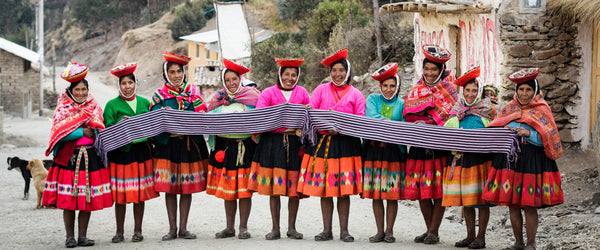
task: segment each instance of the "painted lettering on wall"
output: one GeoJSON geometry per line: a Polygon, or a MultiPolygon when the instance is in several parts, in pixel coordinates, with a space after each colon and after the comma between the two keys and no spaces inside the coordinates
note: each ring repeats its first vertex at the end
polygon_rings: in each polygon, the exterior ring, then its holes
{"type": "Polygon", "coordinates": [[[499,84],[498,73],[498,48],[495,36],[495,28],[494,21],[482,16],[479,22],[469,22],[461,21],[459,22],[460,30],[460,46],[461,56],[460,65],[461,71],[465,72],[473,66],[479,65],[481,68],[481,75],[480,77],[484,82],[489,83],[499,84]]]}

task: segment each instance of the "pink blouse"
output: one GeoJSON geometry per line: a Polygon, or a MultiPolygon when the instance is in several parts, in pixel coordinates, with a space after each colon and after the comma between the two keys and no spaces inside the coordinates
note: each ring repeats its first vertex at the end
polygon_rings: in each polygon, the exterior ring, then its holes
{"type": "MultiPolygon", "coordinates": [[[[274,86],[264,89],[259,97],[256,107],[257,109],[262,108],[278,105],[282,103],[287,102],[293,104],[297,104],[306,105],[310,103],[310,100],[308,92],[304,87],[296,85],[292,91],[289,101],[286,100],[283,94],[280,89],[276,86],[274,86]]],[[[279,128],[270,132],[281,132],[286,130],[286,128],[279,128]]]]}
{"type": "Polygon", "coordinates": [[[311,107],[317,109],[328,110],[332,110],[352,114],[364,116],[365,114],[365,99],[361,92],[353,86],[350,85],[350,89],[339,101],[335,102],[334,94],[331,89],[332,82],[328,82],[330,83],[321,84],[314,90],[310,99],[311,107]]]}

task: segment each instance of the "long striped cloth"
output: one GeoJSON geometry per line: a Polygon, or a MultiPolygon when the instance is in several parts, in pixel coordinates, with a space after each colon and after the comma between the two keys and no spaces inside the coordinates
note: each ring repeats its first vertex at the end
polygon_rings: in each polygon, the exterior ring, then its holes
{"type": "Polygon", "coordinates": [[[95,145],[105,164],[109,164],[105,154],[138,139],[153,137],[164,132],[189,135],[249,134],[266,132],[283,127],[290,128],[303,128],[302,137],[307,139],[313,144],[316,140],[316,131],[336,130],[345,135],[396,144],[435,149],[482,153],[503,153],[513,157],[519,148],[516,134],[504,128],[464,129],[418,124],[396,121],[384,120],[332,111],[313,109],[306,110],[304,105],[292,104],[281,104],[276,106],[235,113],[199,113],[169,109],[152,111],[123,120],[99,133],[96,138],[95,145]]]}

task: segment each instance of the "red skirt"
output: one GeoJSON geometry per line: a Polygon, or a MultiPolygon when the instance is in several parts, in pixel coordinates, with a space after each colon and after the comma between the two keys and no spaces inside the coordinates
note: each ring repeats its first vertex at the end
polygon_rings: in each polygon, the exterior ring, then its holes
{"type": "Polygon", "coordinates": [[[250,169],[255,151],[256,147],[256,143],[250,138],[242,139],[244,140],[230,139],[216,136],[215,141],[215,149],[211,152],[208,167],[208,175],[207,194],[212,195],[225,200],[234,200],[244,198],[250,198],[252,195],[252,191],[248,189],[248,184],[250,177],[250,169]],[[215,158],[217,152],[224,151],[224,157],[223,162],[218,162],[215,158]]]}
{"type": "Polygon", "coordinates": [[[299,155],[301,144],[299,136],[279,133],[263,133],[260,137],[250,170],[250,177],[248,185],[248,189],[255,191],[263,195],[273,195],[300,198],[300,196],[297,192],[297,188],[301,159],[299,155]]]}
{"type": "Polygon", "coordinates": [[[442,178],[443,169],[446,163],[448,151],[432,150],[415,147],[410,147],[408,158],[406,165],[406,173],[402,199],[418,200],[431,199],[439,199],[443,197],[442,178]]]}
{"type": "Polygon", "coordinates": [[[363,191],[361,195],[362,198],[393,200],[398,200],[402,198],[401,186],[403,182],[402,177],[406,168],[407,155],[401,151],[398,145],[373,141],[368,141],[365,146],[363,157],[364,174],[363,183],[363,191]]]}
{"type": "Polygon", "coordinates": [[[42,199],[42,205],[54,207],[67,210],[77,210],[89,212],[103,209],[112,206],[113,201],[111,195],[109,169],[103,166],[93,146],[77,146],[73,152],[73,156],[67,166],[58,165],[55,161],[49,172],[45,184],[42,199]]]}
{"type": "Polygon", "coordinates": [[[359,138],[339,135],[326,135],[320,134],[318,140],[319,144],[309,147],[303,157],[297,191],[304,195],[322,197],[339,197],[358,194],[362,193],[363,184],[362,177],[361,143],[359,138]]]}
{"type": "Polygon", "coordinates": [[[200,192],[206,190],[206,169],[208,158],[208,152],[206,144],[204,140],[197,142],[190,136],[177,136],[175,137],[170,137],[167,144],[156,144],[154,154],[154,188],[156,192],[165,192],[171,194],[190,194],[200,192]]]}
{"type": "Polygon", "coordinates": [[[132,144],[128,152],[117,150],[112,151],[108,153],[109,162],[111,177],[111,188],[113,201],[119,204],[136,203],[142,202],[160,196],[154,189],[154,177],[153,164],[150,145],[146,142],[132,144]]]}
{"type": "Polygon", "coordinates": [[[521,153],[518,153],[517,162],[509,162],[506,155],[497,155],[494,160],[488,174],[487,184],[482,195],[483,199],[495,204],[516,207],[533,207],[542,208],[556,205],[564,203],[564,195],[561,185],[561,176],[555,161],[547,158],[544,152],[544,148],[528,144],[521,144],[521,153]]]}

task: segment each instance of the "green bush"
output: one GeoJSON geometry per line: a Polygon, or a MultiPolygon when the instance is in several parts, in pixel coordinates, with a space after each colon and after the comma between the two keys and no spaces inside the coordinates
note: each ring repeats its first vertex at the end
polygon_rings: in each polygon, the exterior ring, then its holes
{"type": "Polygon", "coordinates": [[[206,25],[207,20],[204,14],[205,11],[212,8],[212,4],[211,0],[191,1],[187,0],[184,5],[179,7],[174,10],[174,14],[175,16],[173,21],[169,23],[167,27],[172,31],[172,38],[178,41],[180,36],[188,35],[200,29],[206,25]]]}
{"type": "Polygon", "coordinates": [[[308,22],[308,26],[306,30],[307,34],[307,38],[318,46],[324,46],[326,45],[335,26],[342,20],[348,21],[350,29],[357,27],[364,27],[372,18],[370,13],[365,11],[359,2],[355,1],[334,1],[326,0],[318,4],[317,8],[312,13],[308,22]]]}
{"type": "MultiPolygon", "coordinates": [[[[303,51],[304,38],[301,34],[295,33],[278,33],[259,43],[254,43],[252,46],[251,66],[252,72],[252,79],[259,84],[261,88],[265,88],[274,85],[277,80],[278,65],[274,60],[274,58],[296,58],[303,57],[304,52],[303,51]]],[[[308,75],[304,70],[304,65],[301,69],[299,84],[304,85],[308,75]]]]}

